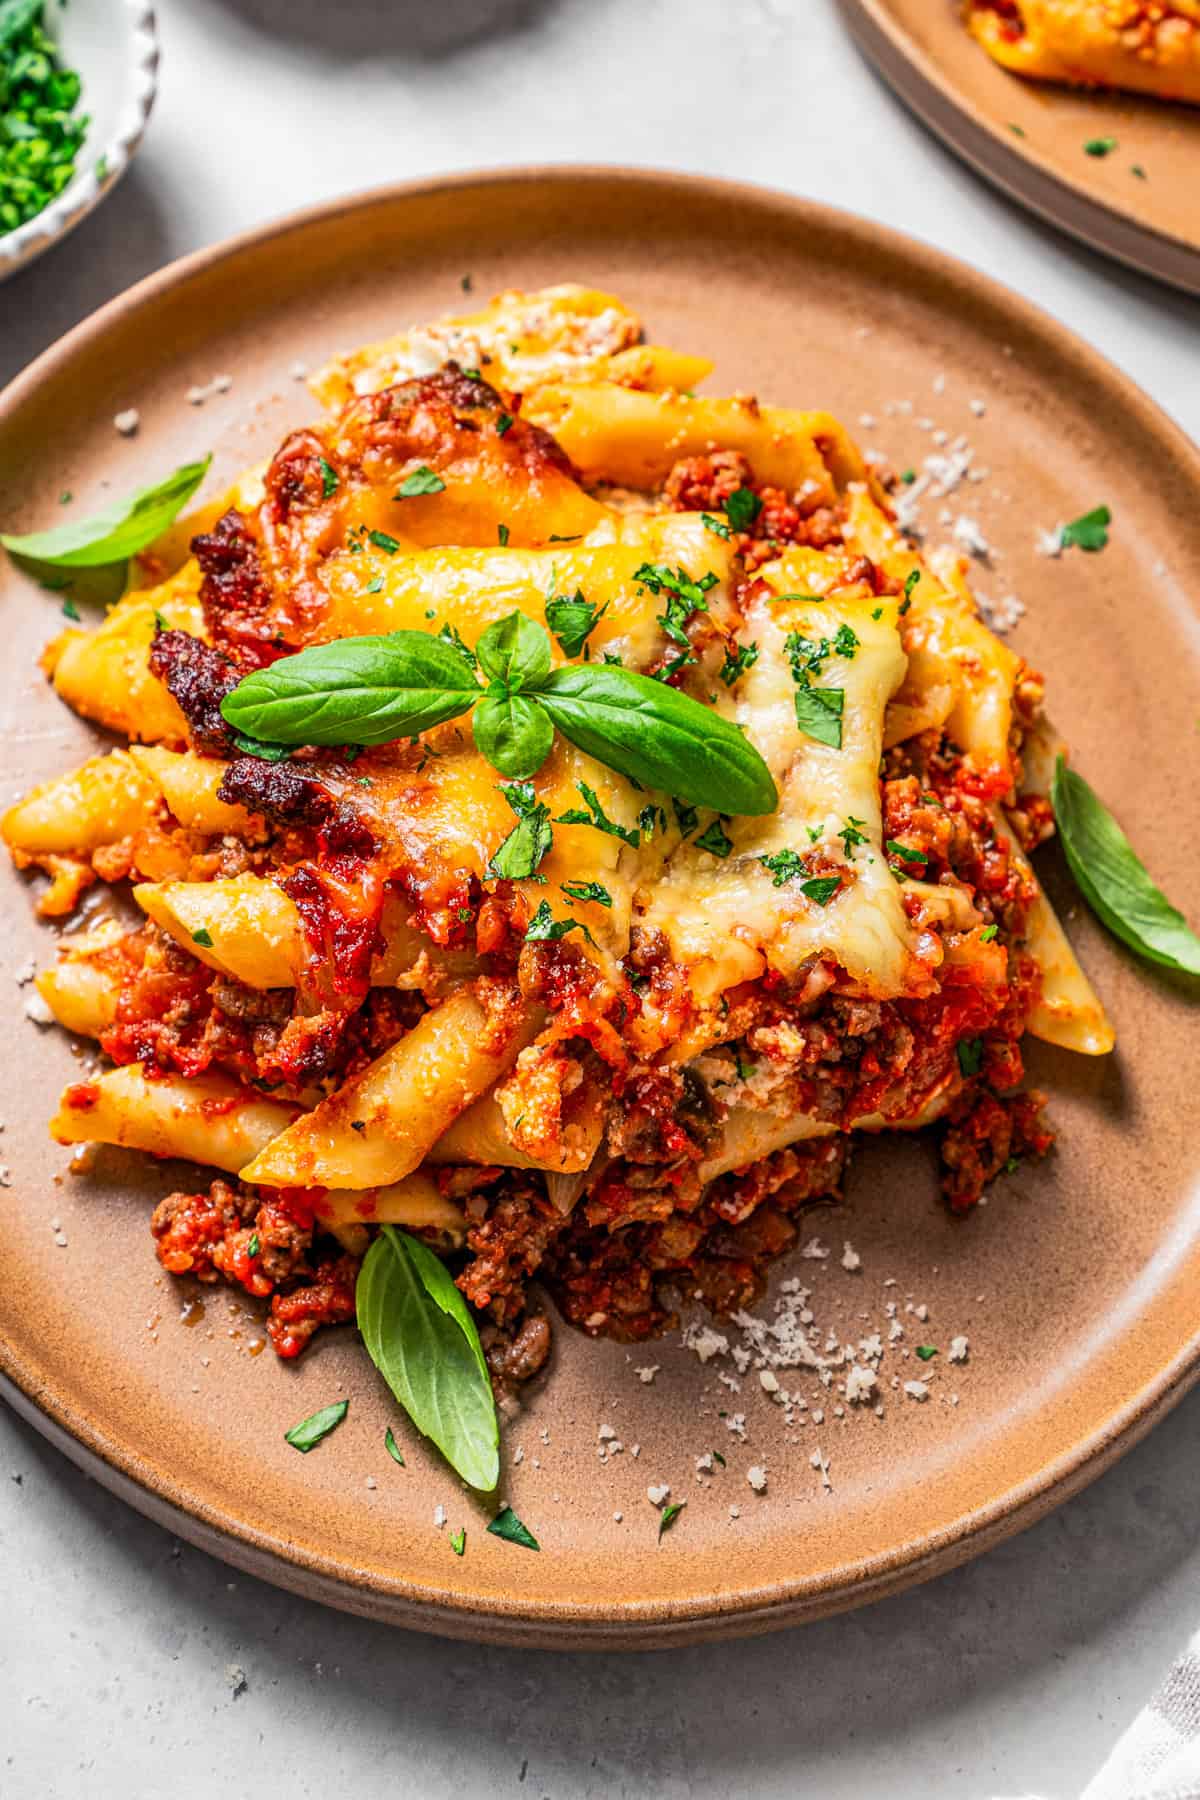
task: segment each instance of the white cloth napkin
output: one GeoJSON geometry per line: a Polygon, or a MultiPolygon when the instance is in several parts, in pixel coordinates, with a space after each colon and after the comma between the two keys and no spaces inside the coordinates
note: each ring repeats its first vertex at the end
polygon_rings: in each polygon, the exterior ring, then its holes
{"type": "Polygon", "coordinates": [[[1200,1632],[1196,1633],[1158,1691],[1119,1740],[1107,1761],[1084,1789],[1081,1800],[1200,1800],[1200,1632]]]}

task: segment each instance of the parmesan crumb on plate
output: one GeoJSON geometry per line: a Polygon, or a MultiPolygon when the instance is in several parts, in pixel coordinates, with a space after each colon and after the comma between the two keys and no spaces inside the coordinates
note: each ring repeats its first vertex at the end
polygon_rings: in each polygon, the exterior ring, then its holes
{"type": "Polygon", "coordinates": [[[130,408],[117,413],[113,418],[113,424],[117,432],[125,436],[131,436],[136,433],[140,425],[140,415],[136,408],[130,408]]]}

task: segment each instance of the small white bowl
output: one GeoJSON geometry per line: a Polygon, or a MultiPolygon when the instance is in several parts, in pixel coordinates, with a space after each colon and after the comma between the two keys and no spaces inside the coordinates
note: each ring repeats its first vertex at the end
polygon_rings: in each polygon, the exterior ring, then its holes
{"type": "Polygon", "coordinates": [[[44,10],[45,29],[59,48],[64,66],[77,70],[83,83],[79,108],[92,120],[77,157],[77,171],[71,182],[42,212],[10,232],[0,234],[0,280],[34,258],[74,227],[119,180],[142,137],[156,91],[158,43],[152,6],[143,0],[47,0],[44,10]]]}

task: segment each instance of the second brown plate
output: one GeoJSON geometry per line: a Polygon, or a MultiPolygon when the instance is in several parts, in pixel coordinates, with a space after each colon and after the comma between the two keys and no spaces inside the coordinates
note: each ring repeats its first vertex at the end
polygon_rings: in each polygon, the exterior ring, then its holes
{"type": "Polygon", "coordinates": [[[1088,92],[1030,82],[1004,70],[991,59],[965,27],[959,0],[838,0],[856,40],[902,99],[960,155],[1017,201],[1094,248],[1172,285],[1200,294],[1200,109],[1116,92],[1088,92]],[[1093,139],[1115,137],[1118,147],[1106,157],[1089,157],[1083,146],[1093,139]]]}
{"type": "MultiPolygon", "coordinates": [[[[1200,1148],[1192,1127],[1198,1015],[1177,983],[1137,966],[1080,910],[1049,856],[1047,874],[1120,1034],[1117,1056],[1099,1062],[1040,1051],[1032,1074],[1049,1091],[1059,1147],[1043,1165],[1004,1178],[969,1221],[943,1210],[929,1145],[893,1140],[858,1153],[842,1206],[811,1221],[830,1257],[794,1256],[775,1280],[798,1277],[844,1340],[900,1318],[911,1360],[890,1360],[881,1415],[810,1394],[809,1422],[790,1427],[755,1375],[720,1356],[704,1365],[676,1339],[629,1349],[557,1328],[553,1362],[505,1433],[503,1491],[542,1543],[538,1554],[486,1534],[487,1514],[405,1426],[350,1329],[330,1333],[293,1366],[260,1354],[261,1319],[222,1290],[191,1294],[158,1270],[147,1225],[151,1204],[187,1173],[108,1151],[88,1176],[72,1175],[45,1130],[58,1088],[79,1071],[66,1038],[20,1017],[20,965],[54,953],[24,880],[4,863],[0,887],[10,1005],[0,1019],[8,1186],[0,1187],[0,1366],[15,1402],[87,1469],[172,1529],[252,1572],[359,1612],[453,1634],[527,1643],[643,1646],[762,1629],[850,1605],[948,1567],[1044,1513],[1133,1442],[1194,1378],[1200,1346],[1200,1148]],[[284,1443],[285,1428],[344,1393],[347,1423],[309,1456],[284,1443]],[[646,1487],[663,1483],[688,1505],[662,1541],[646,1487]],[[890,1386],[891,1372],[929,1378],[927,1401],[890,1386]],[[403,1470],[384,1451],[389,1422],[406,1446],[403,1470]],[[950,1365],[947,1347],[961,1333],[970,1360],[950,1365]],[[626,1447],[601,1459],[605,1425],[626,1447]],[[463,1524],[467,1553],[454,1556],[448,1534],[463,1524]],[[862,1266],[841,1267],[848,1238],[862,1266]]],[[[653,173],[545,169],[472,177],[366,195],[269,227],[167,269],[103,310],[43,357],[0,400],[4,519],[19,530],[55,516],[65,488],[82,512],[212,448],[211,493],[317,410],[292,367],[451,309],[505,287],[583,280],[623,295],[656,338],[715,359],[715,387],[832,409],[900,470],[967,438],[979,479],[921,504],[935,537],[965,513],[994,547],[977,585],[997,605],[1017,595],[1027,610],[1013,641],[1047,675],[1055,720],[1170,892],[1193,895],[1200,806],[1194,732],[1200,568],[1200,458],[1131,383],[1059,325],[951,259],[849,216],[763,190],[653,173]],[[1103,502],[1114,510],[1109,549],[1050,561],[1036,552],[1037,532],[1103,502]],[[220,371],[233,386],[198,410],[184,396],[220,371]],[[142,420],[133,440],[113,431],[113,414],[135,405],[142,420]]],[[[97,742],[37,674],[36,653],[60,624],[57,600],[3,566],[5,796],[81,760],[97,742]]]]}

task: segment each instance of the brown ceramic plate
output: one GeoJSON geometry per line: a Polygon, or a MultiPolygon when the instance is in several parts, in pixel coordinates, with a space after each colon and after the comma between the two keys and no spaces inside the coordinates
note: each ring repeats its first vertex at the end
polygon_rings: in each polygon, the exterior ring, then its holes
{"type": "MultiPolygon", "coordinates": [[[[986,1208],[962,1223],[941,1208],[930,1146],[889,1140],[858,1154],[843,1206],[814,1220],[834,1256],[791,1263],[846,1332],[894,1298],[915,1344],[942,1346],[928,1372],[932,1398],[922,1405],[885,1388],[885,1409],[798,1427],[791,1434],[751,1374],[737,1397],[675,1340],[633,1352],[558,1329],[552,1365],[507,1433],[503,1490],[542,1542],[539,1555],[484,1534],[486,1516],[399,1422],[408,1467],[390,1462],[381,1439],[395,1412],[351,1332],[330,1333],[297,1366],[250,1354],[257,1320],[210,1290],[199,1323],[181,1324],[181,1289],[156,1268],[146,1218],[173,1172],[108,1153],[90,1178],[71,1177],[45,1133],[53,1095],[78,1067],[64,1038],[8,1012],[3,1151],[13,1182],[0,1196],[1,1360],[13,1401],[85,1467],[154,1517],[241,1567],[353,1610],[456,1635],[547,1644],[644,1646],[769,1628],[845,1607],[947,1568],[1043,1514],[1132,1444],[1193,1380],[1200,1346],[1200,1154],[1191,1124],[1198,1016],[1175,983],[1136,965],[1081,912],[1050,857],[1048,875],[1120,1030],[1120,1053],[1101,1063],[1039,1051],[1033,1073],[1051,1092],[1061,1145],[1049,1161],[1001,1182],[986,1208]],[[343,1391],[352,1398],[347,1423],[311,1456],[285,1445],[284,1429],[343,1391]],[[645,1487],[662,1481],[689,1505],[661,1544],[645,1487]],[[693,1459],[715,1446],[727,1459],[708,1486],[696,1479],[693,1459]],[[951,1369],[944,1354],[953,1333],[970,1336],[970,1363],[951,1369]],[[602,1422],[628,1447],[603,1464],[596,1455],[602,1422]],[[844,1237],[863,1258],[856,1275],[839,1267],[844,1237]],[[809,1463],[818,1444],[830,1463],[830,1492],[809,1463]],[[448,1530],[468,1525],[466,1556],[451,1554],[448,1530]],[[770,1471],[761,1497],[745,1480],[754,1462],[770,1471]],[[747,1414],[747,1443],[727,1429],[732,1412],[747,1414]],[[903,1314],[908,1299],[929,1306],[926,1324],[903,1314]]],[[[982,588],[1022,595],[1028,610],[1015,642],[1049,676],[1055,718],[1170,890],[1191,892],[1200,809],[1194,730],[1197,654],[1192,591],[1200,578],[1200,458],[1131,383],[1057,324],[955,261],[830,209],[751,188],[650,173],[558,170],[490,174],[374,193],[275,225],[166,269],[99,313],[35,363],[0,402],[0,450],[6,518],[19,526],[54,517],[64,487],[90,508],[105,481],[123,491],[210,447],[217,456],[211,490],[314,410],[290,366],[461,304],[465,275],[478,293],[580,278],[626,295],[660,339],[716,357],[722,384],[879,420],[863,434],[903,466],[929,450],[931,426],[968,434],[991,478],[956,495],[999,550],[982,588]],[[1103,501],[1116,517],[1108,550],[1051,562],[1034,554],[1034,531],[1103,501]],[[196,411],[183,396],[222,371],[233,389],[196,411]],[[138,437],[118,438],[111,417],[131,404],[142,411],[138,437]]],[[[84,756],[95,739],[51,694],[33,666],[59,605],[5,568],[7,794],[84,756]]],[[[50,957],[51,935],[33,921],[26,882],[3,868],[7,976],[30,956],[50,957]]]]}
{"type": "Polygon", "coordinates": [[[1200,165],[1200,109],[1114,92],[1087,92],[1026,81],[998,66],[965,28],[958,0],[839,0],[848,24],[860,45],[901,98],[959,155],[1018,201],[1097,250],[1187,291],[1200,293],[1200,211],[1197,170],[1200,165]],[[1085,142],[1115,136],[1119,147],[1104,159],[1086,155],[1085,142]]]}

